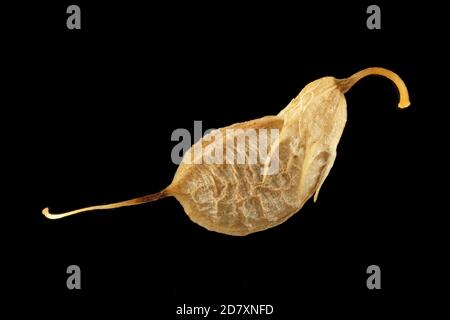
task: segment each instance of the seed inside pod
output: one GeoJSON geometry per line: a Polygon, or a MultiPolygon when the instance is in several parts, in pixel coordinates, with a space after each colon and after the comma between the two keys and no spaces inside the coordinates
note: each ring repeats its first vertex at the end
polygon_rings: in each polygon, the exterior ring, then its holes
{"type": "MultiPolygon", "coordinates": [[[[110,209],[150,202],[172,195],[180,202],[190,219],[209,230],[231,235],[241,236],[270,228],[282,223],[301,209],[305,202],[313,196],[316,202],[320,190],[334,163],[336,156],[336,149],[347,120],[346,100],[344,94],[359,80],[369,75],[379,75],[389,78],[398,88],[400,95],[399,108],[406,108],[410,105],[407,88],[399,76],[392,71],[382,68],[367,68],[345,79],[336,79],[332,77],[325,77],[309,83],[279,114],[232,125],[215,131],[223,138],[211,141],[210,137],[204,137],[190,148],[195,152],[187,152],[170,185],[158,193],[116,203],[94,206],[58,214],[51,214],[48,208],[43,209],[43,214],[50,219],[57,219],[88,211],[110,209]],[[270,139],[267,146],[267,160],[262,162],[244,161],[238,163],[206,161],[192,161],[191,157],[217,158],[217,154],[221,149],[225,155],[229,139],[246,139],[245,134],[249,128],[257,134],[263,132],[277,132],[277,139],[270,139]],[[277,165],[275,174],[272,169],[275,161],[277,165]]],[[[262,144],[257,140],[249,140],[247,150],[239,154],[243,160],[249,160],[252,150],[262,149],[262,144]]]]}

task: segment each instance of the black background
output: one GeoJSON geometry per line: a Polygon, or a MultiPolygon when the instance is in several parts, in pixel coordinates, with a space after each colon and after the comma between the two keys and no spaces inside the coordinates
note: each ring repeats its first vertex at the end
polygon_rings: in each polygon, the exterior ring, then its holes
{"type": "Polygon", "coordinates": [[[18,224],[3,223],[6,252],[12,255],[3,263],[12,268],[5,277],[15,288],[7,293],[13,302],[27,302],[14,310],[58,317],[96,315],[103,317],[121,314],[129,318],[175,318],[175,307],[183,304],[217,306],[221,304],[273,304],[276,312],[269,319],[294,319],[307,315],[364,318],[417,312],[423,305],[424,289],[435,275],[423,271],[432,262],[432,249],[426,245],[432,235],[427,217],[431,209],[423,192],[426,173],[423,169],[424,149],[430,148],[425,133],[430,126],[425,88],[430,84],[426,76],[439,51],[431,49],[431,31],[436,31],[441,20],[433,16],[440,8],[407,4],[378,3],[382,11],[382,30],[366,29],[368,1],[357,4],[250,4],[168,3],[164,5],[76,1],[26,5],[3,12],[14,17],[8,25],[5,65],[11,68],[4,91],[11,96],[2,127],[10,132],[6,141],[13,179],[7,188],[15,194],[9,214],[18,224]],[[140,206],[87,214],[55,221],[46,220],[40,213],[46,205],[56,213],[85,206],[118,201],[159,191],[170,183],[177,167],[171,161],[171,133],[178,128],[193,130],[194,120],[203,120],[203,129],[217,128],[279,112],[308,83],[326,75],[342,78],[369,66],[381,66],[399,73],[409,88],[412,106],[405,110],[397,110],[398,93],[390,81],[379,77],[366,78],[347,93],[348,121],[338,149],[336,163],[323,186],[317,203],[309,201],[300,212],[278,227],[244,237],[233,237],[211,232],[191,222],[175,198],[140,206]],[[68,4],[81,5],[82,30],[66,30],[66,11],[68,4]],[[66,268],[73,263],[82,269],[82,290],[66,290],[66,268]],[[373,263],[381,267],[382,290],[368,290],[366,268],[373,263]],[[419,53],[427,46],[429,57],[419,53]]]}

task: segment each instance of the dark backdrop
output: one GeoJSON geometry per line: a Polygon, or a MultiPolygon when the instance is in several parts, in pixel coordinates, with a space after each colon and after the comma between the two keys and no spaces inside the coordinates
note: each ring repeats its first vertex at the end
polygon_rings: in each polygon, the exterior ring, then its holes
{"type": "Polygon", "coordinates": [[[440,8],[382,3],[382,30],[366,29],[368,1],[357,4],[304,3],[290,6],[273,3],[248,5],[195,3],[156,5],[131,3],[74,1],[82,10],[82,30],[67,31],[65,9],[71,2],[24,5],[9,12],[15,17],[7,34],[11,54],[4,62],[14,69],[8,76],[9,112],[3,123],[13,137],[6,140],[12,157],[14,181],[8,187],[18,196],[9,212],[20,224],[3,224],[4,234],[13,231],[5,246],[12,255],[4,262],[14,270],[5,277],[15,285],[9,296],[26,303],[14,311],[62,317],[71,315],[107,317],[120,314],[127,318],[173,319],[178,305],[273,304],[276,310],[270,319],[297,319],[311,313],[317,316],[346,316],[360,319],[415,311],[421,307],[422,286],[429,280],[423,273],[424,256],[431,252],[423,248],[428,225],[424,218],[428,211],[422,191],[424,175],[421,159],[427,141],[424,136],[427,71],[421,49],[433,42],[428,31],[434,27],[422,20],[440,8]],[[308,83],[323,76],[346,77],[359,70],[371,66],[385,67],[399,73],[409,88],[412,106],[405,110],[397,110],[398,93],[390,81],[379,77],[366,78],[347,93],[348,121],[338,149],[336,163],[323,186],[317,203],[309,201],[300,212],[278,227],[244,237],[233,237],[211,232],[191,222],[173,197],[146,205],[92,213],[55,221],[46,220],[39,212],[48,205],[55,213],[94,204],[118,201],[158,191],[170,184],[177,167],[171,161],[171,133],[177,128],[193,129],[194,120],[202,120],[205,130],[278,113],[308,83]],[[82,269],[82,290],[66,290],[66,268],[73,263],[82,269]],[[372,264],[380,265],[382,289],[370,291],[366,288],[366,267],[372,264]]]}

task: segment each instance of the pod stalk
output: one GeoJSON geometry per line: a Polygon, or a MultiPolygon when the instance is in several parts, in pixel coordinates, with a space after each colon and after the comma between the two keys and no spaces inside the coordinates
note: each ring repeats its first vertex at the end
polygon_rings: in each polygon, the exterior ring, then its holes
{"type": "Polygon", "coordinates": [[[49,212],[49,208],[45,208],[42,212],[45,217],[49,219],[59,219],[84,212],[92,211],[97,210],[106,210],[118,208],[128,206],[132,206],[141,204],[155,201],[168,196],[166,189],[157,193],[152,194],[129,200],[109,204],[92,206],[63,213],[57,214],[53,214],[49,212]]]}

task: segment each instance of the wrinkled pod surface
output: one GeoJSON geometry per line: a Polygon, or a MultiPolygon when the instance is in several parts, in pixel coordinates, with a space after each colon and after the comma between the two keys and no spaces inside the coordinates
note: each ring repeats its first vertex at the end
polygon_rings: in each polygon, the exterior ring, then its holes
{"type": "MultiPolygon", "coordinates": [[[[398,87],[400,98],[398,108],[405,108],[409,106],[409,96],[405,84],[397,74],[384,68],[367,68],[345,79],[337,79],[333,77],[324,77],[308,84],[301,91],[278,115],[268,116],[219,129],[202,138],[185,154],[172,182],[168,187],[158,193],[116,203],[88,207],[59,214],[51,214],[48,208],[43,209],[43,214],[50,219],[58,219],[87,211],[111,209],[145,203],[172,196],[178,200],[191,220],[209,230],[231,235],[241,236],[270,228],[282,223],[301,209],[305,202],[313,196],[315,202],[320,190],[333,165],[336,157],[336,149],[347,120],[345,93],[362,78],[369,75],[379,75],[389,78],[398,87]],[[267,151],[265,160],[257,162],[243,161],[245,163],[215,163],[211,161],[197,161],[216,156],[218,150],[224,151],[230,140],[243,138],[245,140],[249,128],[257,132],[277,132],[276,139],[270,139],[265,147],[267,151]],[[271,172],[276,159],[276,172],[271,172]],[[212,139],[220,135],[221,139],[212,139]]],[[[248,160],[252,152],[263,146],[258,141],[250,140],[242,158],[248,160]]]]}

